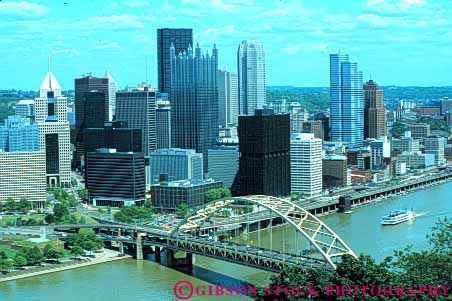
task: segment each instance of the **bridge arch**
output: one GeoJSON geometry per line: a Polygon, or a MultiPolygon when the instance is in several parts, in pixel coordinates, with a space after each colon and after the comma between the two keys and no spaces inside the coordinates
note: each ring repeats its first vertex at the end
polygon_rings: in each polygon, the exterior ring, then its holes
{"type": "Polygon", "coordinates": [[[335,269],[336,265],[333,261],[334,258],[346,255],[350,255],[356,258],[355,254],[351,249],[337,234],[318,218],[298,205],[286,199],[263,195],[254,195],[242,197],[228,197],[207,203],[201,208],[191,213],[179,223],[170,233],[170,237],[174,236],[177,232],[198,229],[210,216],[224,208],[235,203],[242,202],[249,203],[261,206],[269,210],[280,217],[311,243],[327,262],[331,266],[335,269]]]}

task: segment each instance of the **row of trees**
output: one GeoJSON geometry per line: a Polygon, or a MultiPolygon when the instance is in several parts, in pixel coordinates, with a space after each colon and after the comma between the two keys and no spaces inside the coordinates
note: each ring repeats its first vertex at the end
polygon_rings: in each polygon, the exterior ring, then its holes
{"type": "Polygon", "coordinates": [[[21,198],[18,202],[11,198],[8,198],[4,203],[0,201],[0,212],[5,212],[3,211],[12,212],[20,212],[24,213],[28,210],[32,210],[32,202],[27,201],[25,198],[21,198]]]}
{"type": "MultiPolygon", "coordinates": [[[[355,297],[335,295],[335,290],[327,294],[327,287],[339,285],[352,286],[350,285],[363,286],[375,285],[384,286],[401,286],[406,287],[422,285],[434,285],[452,287],[452,221],[446,218],[437,223],[428,237],[431,248],[425,251],[415,252],[409,247],[395,252],[394,256],[388,257],[379,264],[371,256],[360,255],[358,259],[348,256],[344,258],[335,271],[319,269],[309,269],[304,273],[297,268],[287,268],[278,275],[271,277],[270,286],[290,286],[294,287],[301,286],[305,287],[316,286],[318,295],[311,296],[310,300],[416,300],[422,296],[389,296],[388,294],[379,296],[361,295],[355,297]]],[[[275,292],[265,295],[263,289],[254,299],[261,300],[301,300],[298,295],[289,296],[279,295],[275,292]]],[[[434,296],[434,300],[451,300],[451,296],[434,296]]]]}
{"type": "Polygon", "coordinates": [[[72,234],[68,236],[67,244],[71,250],[71,254],[77,257],[83,254],[84,250],[89,251],[94,251],[102,249],[104,246],[103,240],[96,236],[94,232],[90,229],[82,229],[76,234],[72,234]]]}
{"type": "Polygon", "coordinates": [[[82,216],[78,218],[74,213],[69,213],[69,208],[67,203],[58,203],[54,205],[53,214],[46,214],[45,219],[46,223],[51,224],[82,224],[86,223],[86,217],[82,216]]]}
{"type": "Polygon", "coordinates": [[[152,219],[154,210],[151,206],[151,208],[147,207],[131,206],[125,206],[120,209],[120,211],[116,212],[114,215],[114,219],[117,221],[127,223],[132,223],[138,221],[136,220],[145,219],[152,219]]]}

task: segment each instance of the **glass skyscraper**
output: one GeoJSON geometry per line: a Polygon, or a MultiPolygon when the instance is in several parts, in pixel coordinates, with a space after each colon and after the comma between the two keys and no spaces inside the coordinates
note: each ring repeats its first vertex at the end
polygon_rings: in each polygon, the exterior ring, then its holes
{"type": "Polygon", "coordinates": [[[40,150],[39,145],[39,130],[37,126],[33,124],[31,124],[29,118],[23,118],[19,116],[10,116],[4,121],[5,125],[0,127],[0,151],[9,152],[32,152],[40,150]]]}
{"type": "Polygon", "coordinates": [[[364,133],[363,88],[363,81],[362,72],[358,70],[358,64],[354,62],[349,62],[349,54],[330,54],[330,93],[331,99],[330,108],[331,130],[331,137],[332,141],[338,141],[347,143],[349,147],[353,148],[362,146],[364,133]]]}
{"type": "Polygon", "coordinates": [[[171,91],[170,95],[171,107],[171,124],[172,146],[177,148],[190,149],[194,149],[199,153],[203,153],[204,163],[204,171],[208,170],[207,164],[208,160],[208,156],[207,149],[215,145],[219,134],[218,109],[217,73],[218,67],[218,52],[214,44],[211,55],[208,53],[202,54],[198,44],[194,50],[190,46],[187,51],[176,53],[175,47],[171,45],[171,91]]]}

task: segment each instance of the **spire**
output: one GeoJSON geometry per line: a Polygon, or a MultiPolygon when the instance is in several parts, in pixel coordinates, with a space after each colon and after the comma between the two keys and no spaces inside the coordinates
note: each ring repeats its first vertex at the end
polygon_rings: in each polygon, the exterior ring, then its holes
{"type": "MultiPolygon", "coordinates": [[[[48,58],[48,73],[51,74],[51,54],[49,51],[48,58]]],[[[51,76],[49,76],[49,87],[50,91],[52,91],[51,78],[51,76]]]]}
{"type": "Polygon", "coordinates": [[[51,71],[51,56],[49,52],[48,59],[48,71],[45,76],[41,84],[40,89],[40,97],[43,98],[47,98],[47,92],[52,91],[54,92],[54,97],[60,97],[62,96],[61,92],[61,88],[53,73],[51,71]]]}

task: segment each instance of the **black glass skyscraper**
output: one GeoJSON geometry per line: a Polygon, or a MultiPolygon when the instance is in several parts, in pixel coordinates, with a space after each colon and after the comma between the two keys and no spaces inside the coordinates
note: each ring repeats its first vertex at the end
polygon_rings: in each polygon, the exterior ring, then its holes
{"type": "Polygon", "coordinates": [[[219,124],[218,119],[218,97],[217,84],[218,52],[214,44],[211,55],[207,53],[202,54],[198,44],[194,52],[190,46],[185,53],[185,51],[177,53],[175,47],[171,46],[171,90],[170,94],[171,108],[171,124],[172,146],[177,148],[194,149],[199,153],[203,153],[204,165],[204,170],[208,171],[208,148],[216,145],[219,124]]]}
{"type": "Polygon", "coordinates": [[[231,189],[234,196],[255,195],[257,194],[262,195],[282,196],[290,194],[290,121],[289,114],[277,115],[273,115],[272,110],[256,110],[256,116],[239,116],[238,137],[239,135],[239,169],[231,189]]]}
{"type": "Polygon", "coordinates": [[[182,51],[187,50],[189,45],[193,45],[193,40],[192,29],[172,28],[164,28],[160,29],[157,29],[157,47],[158,69],[158,86],[159,92],[170,93],[171,76],[170,53],[170,47],[173,43],[177,54],[182,51]]]}

